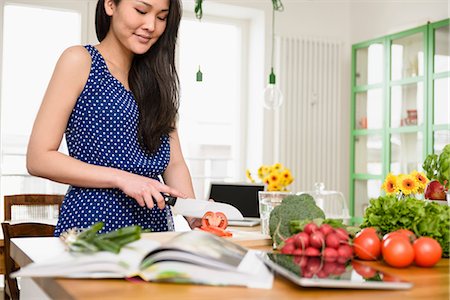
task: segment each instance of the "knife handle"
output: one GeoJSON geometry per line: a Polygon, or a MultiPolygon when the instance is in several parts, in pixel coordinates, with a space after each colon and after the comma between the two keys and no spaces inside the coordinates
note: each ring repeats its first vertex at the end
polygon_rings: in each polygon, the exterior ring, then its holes
{"type": "Polygon", "coordinates": [[[176,197],[169,195],[163,195],[165,203],[171,206],[174,206],[177,200],[177,197],[176,197]]]}

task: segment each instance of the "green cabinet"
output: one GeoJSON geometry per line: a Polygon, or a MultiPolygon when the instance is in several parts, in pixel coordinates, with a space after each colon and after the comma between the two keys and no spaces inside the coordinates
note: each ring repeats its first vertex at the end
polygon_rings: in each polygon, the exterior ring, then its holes
{"type": "Polygon", "coordinates": [[[409,173],[414,170],[422,170],[421,165],[428,153],[440,153],[444,145],[450,143],[450,24],[448,19],[395,34],[352,45],[351,130],[351,147],[350,214],[358,219],[362,217],[370,198],[378,197],[381,193],[381,184],[388,173],[409,173]]]}

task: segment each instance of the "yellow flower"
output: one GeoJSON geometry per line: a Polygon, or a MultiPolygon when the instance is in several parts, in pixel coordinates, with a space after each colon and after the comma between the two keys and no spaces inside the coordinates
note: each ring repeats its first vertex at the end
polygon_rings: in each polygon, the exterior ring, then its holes
{"type": "Polygon", "coordinates": [[[246,177],[251,183],[255,183],[255,180],[253,178],[249,169],[247,169],[246,172],[246,177]]]}
{"type": "Polygon", "coordinates": [[[281,187],[275,182],[271,182],[268,186],[268,191],[280,191],[281,189],[281,187]]]}
{"type": "MultiPolygon", "coordinates": [[[[294,178],[293,178],[290,170],[286,168],[280,163],[276,163],[271,166],[265,165],[260,166],[257,171],[258,177],[263,183],[267,185],[267,191],[287,191],[286,187],[293,182],[294,178]]],[[[252,182],[255,182],[251,175],[250,171],[246,169],[246,178],[252,182]]]]}
{"type": "Polygon", "coordinates": [[[429,180],[428,179],[424,173],[423,173],[415,170],[411,172],[410,175],[413,176],[418,187],[417,192],[419,193],[423,193],[429,180]]]}
{"type": "Polygon", "coordinates": [[[258,177],[261,181],[262,180],[270,173],[269,168],[268,166],[264,165],[262,165],[258,170],[258,177]]]}
{"type": "Polygon", "coordinates": [[[272,166],[273,170],[277,170],[277,171],[282,169],[283,167],[284,166],[280,163],[277,163],[272,166]]]}
{"type": "Polygon", "coordinates": [[[386,177],[386,178],[382,186],[382,188],[386,193],[388,195],[392,195],[398,192],[399,190],[398,182],[397,181],[397,176],[396,176],[391,173],[389,173],[386,177]]]}
{"type": "Polygon", "coordinates": [[[408,195],[417,193],[419,187],[417,183],[416,182],[415,177],[414,177],[410,175],[404,175],[402,174],[399,178],[399,188],[404,195],[408,195]]]}
{"type": "Polygon", "coordinates": [[[284,185],[286,186],[292,183],[293,181],[293,179],[290,170],[286,168],[281,172],[281,176],[283,180],[284,185]]]}

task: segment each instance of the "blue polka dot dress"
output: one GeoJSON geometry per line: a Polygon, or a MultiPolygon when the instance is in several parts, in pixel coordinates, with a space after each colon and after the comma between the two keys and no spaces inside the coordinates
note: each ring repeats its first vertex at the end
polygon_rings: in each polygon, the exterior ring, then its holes
{"type": "MultiPolygon", "coordinates": [[[[125,88],[109,71],[104,59],[95,47],[88,45],[86,47],[92,58],[91,70],[86,84],[70,116],[65,134],[70,156],[90,164],[115,168],[156,179],[167,167],[170,157],[169,136],[162,136],[160,148],[150,155],[142,149],[137,140],[138,109],[137,104],[132,93],[125,88]]],[[[99,221],[104,221],[104,227],[101,232],[106,232],[130,225],[139,225],[143,228],[155,231],[162,231],[173,230],[172,226],[173,222],[171,212],[167,205],[165,209],[140,207],[134,199],[129,197],[118,189],[83,188],[71,186],[66,194],[55,231],[55,236],[59,236],[63,232],[71,228],[86,228],[99,221]]]]}

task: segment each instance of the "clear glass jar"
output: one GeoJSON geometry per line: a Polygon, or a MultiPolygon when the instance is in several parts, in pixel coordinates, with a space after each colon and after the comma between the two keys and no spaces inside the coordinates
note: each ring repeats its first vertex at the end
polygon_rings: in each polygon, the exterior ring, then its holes
{"type": "Polygon", "coordinates": [[[314,184],[314,190],[309,192],[304,192],[309,194],[315,199],[316,205],[320,207],[324,211],[326,218],[331,219],[342,219],[345,221],[350,219],[350,217],[348,209],[344,195],[340,192],[336,191],[329,191],[325,190],[325,184],[320,182],[314,184]]]}

